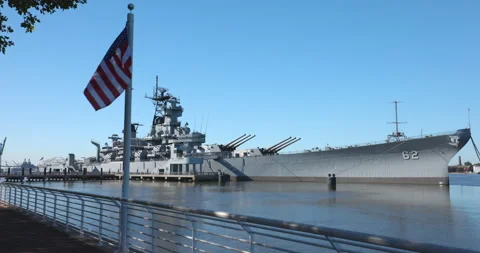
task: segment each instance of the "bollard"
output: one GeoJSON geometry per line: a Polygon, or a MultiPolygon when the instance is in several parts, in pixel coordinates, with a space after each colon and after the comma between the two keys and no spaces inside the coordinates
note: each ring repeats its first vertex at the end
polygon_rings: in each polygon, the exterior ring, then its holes
{"type": "Polygon", "coordinates": [[[333,190],[337,189],[336,188],[336,179],[335,174],[328,174],[328,187],[333,190]]]}
{"type": "Polygon", "coordinates": [[[44,170],[44,174],[43,172],[44,175],[43,180],[45,183],[46,179],[47,169],[45,166],[44,170]]]}
{"type": "Polygon", "coordinates": [[[221,183],[221,172],[222,171],[218,170],[218,183],[221,183]]]}

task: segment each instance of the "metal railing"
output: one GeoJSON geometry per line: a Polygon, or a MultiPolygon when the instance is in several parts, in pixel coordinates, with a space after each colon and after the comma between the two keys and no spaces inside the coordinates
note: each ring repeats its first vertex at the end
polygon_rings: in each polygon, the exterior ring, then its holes
{"type": "Polygon", "coordinates": [[[119,242],[119,212],[121,204],[128,207],[127,232],[127,244],[130,252],[289,252],[436,252],[476,252],[469,250],[442,246],[337,229],[223,212],[182,207],[165,204],[111,197],[9,183],[0,183],[0,202],[51,223],[70,232],[77,232],[86,237],[97,240],[98,244],[118,248],[119,242]]]}
{"type": "MultiPolygon", "coordinates": [[[[191,171],[187,172],[164,172],[153,171],[149,172],[130,172],[130,176],[134,176],[151,175],[159,176],[168,175],[166,176],[173,175],[173,176],[180,175],[186,175],[208,176],[218,175],[220,173],[216,172],[195,172],[191,171]]],[[[119,173],[115,173],[115,175],[123,175],[123,173],[121,172],[119,173]]]]}

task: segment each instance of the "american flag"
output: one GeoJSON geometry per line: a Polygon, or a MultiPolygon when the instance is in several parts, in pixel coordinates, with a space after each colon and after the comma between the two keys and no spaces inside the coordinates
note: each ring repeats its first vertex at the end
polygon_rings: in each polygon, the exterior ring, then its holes
{"type": "Polygon", "coordinates": [[[131,81],[132,75],[132,49],[128,43],[128,38],[127,27],[125,27],[110,47],[96,70],[84,91],[85,96],[96,111],[108,106],[127,88],[131,81]]]}

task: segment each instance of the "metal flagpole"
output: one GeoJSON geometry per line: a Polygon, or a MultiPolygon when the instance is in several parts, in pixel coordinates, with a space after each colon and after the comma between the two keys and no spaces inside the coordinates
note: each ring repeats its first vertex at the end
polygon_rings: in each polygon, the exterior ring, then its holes
{"type": "MultiPolygon", "coordinates": [[[[132,76],[128,85],[128,87],[125,91],[125,108],[124,117],[123,160],[122,198],[127,199],[129,198],[129,184],[130,168],[131,146],[131,112],[133,73],[133,43],[134,21],[134,14],[130,12],[134,9],[134,5],[131,3],[127,6],[130,11],[127,15],[127,23],[128,45],[131,49],[132,63],[132,76]]],[[[122,203],[120,213],[120,245],[119,252],[128,252],[127,239],[128,209],[126,203],[122,203]]]]}

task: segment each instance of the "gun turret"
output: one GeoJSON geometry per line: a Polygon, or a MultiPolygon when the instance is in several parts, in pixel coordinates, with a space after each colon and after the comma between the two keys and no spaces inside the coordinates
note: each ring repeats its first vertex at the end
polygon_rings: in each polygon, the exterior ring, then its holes
{"type": "Polygon", "coordinates": [[[227,147],[231,145],[235,142],[239,140],[247,134],[243,134],[243,135],[237,138],[225,145],[225,147],[227,147]]]}
{"type": "Polygon", "coordinates": [[[290,137],[286,139],[266,149],[260,149],[263,155],[264,154],[273,154],[277,153],[283,149],[287,147],[300,140],[302,139],[296,137],[292,139],[292,137],[290,137]]]}
{"type": "Polygon", "coordinates": [[[220,145],[220,149],[223,151],[233,151],[238,147],[248,141],[254,138],[257,135],[245,134],[243,134],[243,135],[239,137],[225,145],[220,145]]]}
{"type": "Polygon", "coordinates": [[[291,140],[290,141],[283,144],[272,150],[270,151],[276,153],[277,153],[283,149],[287,147],[300,140],[302,139],[300,138],[295,138],[291,140]]]}
{"type": "Polygon", "coordinates": [[[240,142],[230,147],[234,147],[232,148],[235,149],[237,148],[248,141],[254,138],[255,136],[256,138],[256,135],[250,136],[250,135],[246,138],[245,138],[240,142]]]}
{"type": "Polygon", "coordinates": [[[289,138],[283,140],[277,143],[266,149],[266,151],[270,151],[286,142],[287,142],[293,137],[289,137],[289,138]]]}

